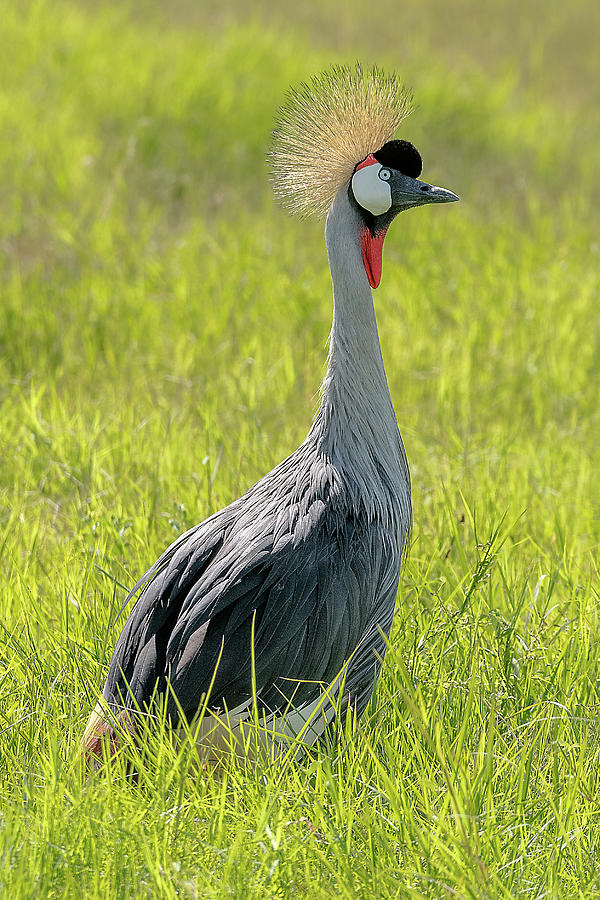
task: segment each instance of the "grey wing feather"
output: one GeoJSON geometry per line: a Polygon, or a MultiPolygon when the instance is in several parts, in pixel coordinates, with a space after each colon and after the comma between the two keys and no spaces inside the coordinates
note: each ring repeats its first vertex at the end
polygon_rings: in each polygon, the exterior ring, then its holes
{"type": "Polygon", "coordinates": [[[279,496],[277,509],[265,508],[264,497],[253,497],[251,493],[182,536],[163,554],[141,583],[149,578],[119,638],[103,694],[111,705],[147,705],[156,690],[166,692],[168,680],[178,700],[168,699],[169,714],[177,720],[179,704],[189,719],[196,713],[214,678],[210,706],[234,709],[251,697],[252,639],[253,633],[257,696],[265,709],[273,711],[286,705],[285,697],[294,692],[294,703],[308,702],[319,695],[319,682],[331,683],[351,655],[345,687],[363,706],[371,692],[377,667],[377,654],[383,657],[385,642],[379,629],[388,634],[392,617],[400,563],[396,540],[387,540],[378,525],[350,514],[332,517],[324,503],[314,501],[302,515],[299,504],[286,504],[279,496]]]}

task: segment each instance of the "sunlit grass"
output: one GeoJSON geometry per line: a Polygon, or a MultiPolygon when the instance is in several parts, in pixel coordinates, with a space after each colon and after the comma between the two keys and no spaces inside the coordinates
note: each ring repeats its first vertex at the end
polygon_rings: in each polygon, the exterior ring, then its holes
{"type": "MultiPolygon", "coordinates": [[[[183,0],[171,12],[43,3],[13,5],[3,13],[5,38],[0,66],[1,301],[0,306],[0,765],[0,892],[11,897],[497,897],[596,896],[600,889],[598,568],[600,463],[597,163],[598,116],[581,79],[573,28],[550,14],[538,18],[530,59],[516,78],[509,34],[493,40],[493,76],[461,55],[455,34],[439,54],[430,46],[440,27],[435,0],[417,9],[424,29],[404,67],[419,107],[403,130],[423,151],[426,178],[457,191],[462,204],[406,213],[390,229],[376,305],[389,382],[412,471],[415,524],[410,558],[403,572],[390,647],[375,696],[357,730],[303,759],[227,759],[218,778],[199,771],[191,748],[170,741],[160,721],[148,729],[136,785],[127,778],[133,747],[88,781],[82,775],[78,741],[103,681],[118,631],[112,624],[129,587],[175,536],[238,495],[302,441],[314,412],[330,320],[330,283],[320,225],[289,219],[272,203],[264,159],[273,115],[289,83],[338,60],[351,61],[361,40],[350,18],[340,19],[349,52],[340,54],[328,15],[306,16],[299,37],[276,16],[271,27],[233,23],[201,29],[183,0]],[[566,28],[562,62],[571,67],[559,96],[535,87],[553,64],[538,48],[556,45],[558,27],[566,28]]],[[[380,63],[400,69],[384,4],[380,63]]],[[[374,26],[370,22],[361,45],[373,60],[374,26]]],[[[514,33],[518,47],[535,19],[525,17],[514,33]]],[[[464,41],[486,30],[473,19],[464,41]]]]}

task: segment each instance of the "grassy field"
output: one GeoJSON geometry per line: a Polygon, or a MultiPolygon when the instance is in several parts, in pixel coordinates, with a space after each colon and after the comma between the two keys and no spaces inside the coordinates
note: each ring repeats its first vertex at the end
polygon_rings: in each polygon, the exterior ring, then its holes
{"type": "Polygon", "coordinates": [[[600,535],[600,241],[598,4],[546,2],[425,2],[329,5],[229,4],[216,10],[183,0],[122,5],[15,1],[4,4],[0,90],[0,895],[13,898],[553,897],[600,896],[600,634],[598,558],[600,535]],[[137,787],[124,783],[122,766],[82,781],[78,741],[104,677],[117,633],[111,624],[128,588],[176,535],[237,496],[303,440],[315,407],[331,313],[330,286],[321,225],[289,219],[272,201],[264,160],[272,121],[287,86],[331,64],[359,58],[398,70],[414,90],[417,109],[402,131],[423,152],[425,179],[457,191],[462,204],[407,212],[390,229],[376,305],[388,377],[412,472],[415,526],[411,553],[402,575],[391,647],[372,703],[360,727],[339,744],[302,762],[228,763],[221,779],[197,775],[190,752],[173,750],[157,725],[137,787]]]}

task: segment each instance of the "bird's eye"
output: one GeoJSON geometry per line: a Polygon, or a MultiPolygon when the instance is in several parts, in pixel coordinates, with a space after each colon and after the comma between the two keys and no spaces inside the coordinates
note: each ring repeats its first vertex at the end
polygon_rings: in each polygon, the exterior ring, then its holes
{"type": "Polygon", "coordinates": [[[382,168],[379,173],[379,178],[384,181],[389,181],[391,177],[391,173],[389,169],[387,168],[382,168]]]}

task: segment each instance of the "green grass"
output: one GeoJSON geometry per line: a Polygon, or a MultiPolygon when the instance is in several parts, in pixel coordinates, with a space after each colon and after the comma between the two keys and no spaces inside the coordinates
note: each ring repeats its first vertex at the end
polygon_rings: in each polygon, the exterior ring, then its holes
{"type": "Polygon", "coordinates": [[[9,897],[462,897],[596,897],[600,892],[600,642],[598,556],[600,513],[599,107],[593,96],[600,74],[594,35],[598,5],[523,4],[507,0],[492,9],[463,0],[453,18],[440,0],[398,5],[385,0],[366,18],[364,8],[281,4],[275,12],[234,2],[219,11],[200,4],[86,5],[42,2],[4,4],[0,76],[0,894],[9,897]],[[418,109],[403,131],[423,151],[426,178],[458,191],[462,204],[403,214],[390,231],[376,304],[389,382],[412,471],[415,526],[412,552],[403,572],[390,650],[368,715],[346,740],[301,762],[228,763],[221,779],[197,775],[189,751],[173,749],[157,726],[137,787],[124,784],[123,762],[85,783],[80,777],[78,741],[104,677],[117,633],[110,625],[127,589],[177,534],[230,501],[299,444],[311,422],[330,320],[330,288],[321,225],[288,219],[272,202],[264,160],[272,118],[288,84],[332,63],[360,57],[400,70],[415,92],[418,109]]]}

